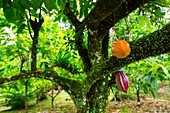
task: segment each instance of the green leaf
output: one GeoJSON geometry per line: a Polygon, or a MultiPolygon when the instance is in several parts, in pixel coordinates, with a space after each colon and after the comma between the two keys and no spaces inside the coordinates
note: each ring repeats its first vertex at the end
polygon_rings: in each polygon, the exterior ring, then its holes
{"type": "Polygon", "coordinates": [[[57,57],[58,55],[58,60],[62,59],[62,51],[61,50],[59,51],[57,57]]]}
{"type": "Polygon", "coordinates": [[[162,10],[156,9],[154,13],[155,16],[160,18],[164,18],[162,17],[166,14],[163,12],[160,11],[162,10]]]}
{"type": "Polygon", "coordinates": [[[70,5],[71,9],[73,9],[74,14],[77,15],[78,15],[77,6],[76,0],[72,0],[71,2],[70,0],[70,5]]]}
{"type": "Polygon", "coordinates": [[[151,24],[150,20],[146,15],[145,18],[145,22],[147,26],[147,29],[148,27],[151,31],[151,24]]]}
{"type": "Polygon", "coordinates": [[[164,73],[170,78],[170,75],[167,69],[162,65],[161,67],[164,73]]]}
{"type": "Polygon", "coordinates": [[[58,0],[58,4],[61,9],[64,10],[64,8],[66,4],[66,0],[58,0]]]}
{"type": "Polygon", "coordinates": [[[50,46],[50,42],[45,42],[45,45],[50,46]]]}
{"type": "Polygon", "coordinates": [[[55,0],[44,0],[45,6],[50,12],[52,9],[54,9],[55,5],[55,0]]]}
{"type": "Polygon", "coordinates": [[[84,7],[82,0],[80,3],[79,1],[80,9],[80,18],[83,17],[84,13],[84,9],[83,11],[84,7]]]}
{"type": "Polygon", "coordinates": [[[45,0],[31,0],[30,3],[32,8],[33,8],[36,12],[39,7],[40,9],[40,7],[44,1],[45,0]]]}
{"type": "Polygon", "coordinates": [[[6,19],[8,20],[6,21],[12,22],[16,19],[17,15],[17,11],[16,8],[13,7],[13,6],[9,6],[5,8],[3,8],[3,10],[4,14],[6,19]]]}
{"type": "Polygon", "coordinates": [[[24,24],[19,25],[17,31],[17,33],[22,33],[23,30],[26,26],[26,24],[22,23],[24,24]]]}
{"type": "Polygon", "coordinates": [[[170,0],[155,0],[157,1],[153,1],[162,6],[164,6],[166,7],[170,5],[170,0]]]}
{"type": "Polygon", "coordinates": [[[12,5],[12,4],[11,0],[3,0],[2,5],[3,8],[7,8],[7,7],[12,5]]]}
{"type": "Polygon", "coordinates": [[[41,59],[40,62],[46,62],[46,59],[41,59]]]}
{"type": "Polygon", "coordinates": [[[139,20],[139,26],[141,27],[145,27],[143,26],[147,25],[145,26],[151,30],[151,23],[149,18],[145,15],[144,15],[140,17],[139,20]]]}
{"type": "Polygon", "coordinates": [[[68,60],[71,56],[71,55],[72,54],[68,53],[64,55],[63,58],[64,60],[68,60]]]}
{"type": "MultiPolygon", "coordinates": [[[[13,5],[15,8],[20,10],[24,10],[25,8],[20,2],[20,0],[13,0],[13,5]]],[[[24,1],[25,1],[26,0],[24,0],[24,1]]]]}
{"type": "Polygon", "coordinates": [[[157,99],[158,98],[157,93],[157,92],[158,91],[154,90],[151,89],[152,96],[157,99]]]}
{"type": "Polygon", "coordinates": [[[28,9],[30,4],[29,1],[30,0],[20,0],[20,4],[26,9],[28,9]]]}
{"type": "Polygon", "coordinates": [[[3,0],[0,0],[0,8],[2,8],[2,4],[3,0]]]}
{"type": "Polygon", "coordinates": [[[42,74],[42,78],[45,78],[47,73],[47,71],[44,71],[42,74]]]}
{"type": "Polygon", "coordinates": [[[144,75],[143,82],[144,84],[147,83],[151,80],[151,75],[146,75],[145,77],[144,75]]]}
{"type": "Polygon", "coordinates": [[[148,94],[149,90],[148,86],[147,85],[143,85],[143,90],[145,94],[148,94]]]}
{"type": "Polygon", "coordinates": [[[4,53],[2,52],[4,51],[0,50],[0,55],[4,53]]]}
{"type": "Polygon", "coordinates": [[[144,17],[145,18],[144,16],[140,16],[139,21],[139,26],[142,27],[145,25],[144,17]]]}

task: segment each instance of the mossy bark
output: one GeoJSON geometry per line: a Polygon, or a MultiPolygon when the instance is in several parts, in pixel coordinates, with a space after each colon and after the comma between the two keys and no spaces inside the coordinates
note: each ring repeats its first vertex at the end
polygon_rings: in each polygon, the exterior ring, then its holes
{"type": "Polygon", "coordinates": [[[67,91],[71,97],[77,109],[77,113],[87,113],[85,112],[94,113],[104,113],[106,112],[106,108],[108,104],[108,97],[110,93],[108,85],[109,82],[107,77],[102,77],[102,78],[93,84],[93,85],[87,93],[87,91],[79,90],[69,91],[69,90],[67,91]]]}
{"type": "Polygon", "coordinates": [[[103,77],[95,83],[93,85],[89,91],[88,93],[89,105],[90,109],[89,110],[90,113],[92,112],[93,113],[104,113],[106,112],[106,108],[108,104],[108,97],[110,93],[109,94],[108,79],[107,77],[103,77]]]}

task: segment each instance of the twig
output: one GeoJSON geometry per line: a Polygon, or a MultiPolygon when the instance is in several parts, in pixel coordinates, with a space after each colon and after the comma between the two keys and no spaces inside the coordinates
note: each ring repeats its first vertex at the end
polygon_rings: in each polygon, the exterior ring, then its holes
{"type": "MultiPolygon", "coordinates": [[[[29,34],[31,38],[32,40],[33,38],[31,32],[29,21],[27,14],[25,14],[26,16],[28,26],[29,34]]],[[[31,15],[30,18],[31,20],[31,15]]]]}

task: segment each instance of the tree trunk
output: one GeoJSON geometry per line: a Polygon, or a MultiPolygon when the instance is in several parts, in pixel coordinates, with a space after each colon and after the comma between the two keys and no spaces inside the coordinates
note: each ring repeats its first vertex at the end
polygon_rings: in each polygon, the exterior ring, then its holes
{"type": "MultiPolygon", "coordinates": [[[[75,99],[73,99],[77,108],[77,113],[87,113],[85,112],[94,113],[104,113],[106,112],[106,108],[108,103],[108,97],[110,93],[109,86],[108,76],[103,76],[105,77],[102,77],[92,85],[88,92],[87,91],[83,91],[88,93],[83,97],[78,97],[77,96],[78,100],[77,102],[75,97],[75,99]],[[82,105],[81,107],[79,106],[82,105]]],[[[109,39],[109,35],[107,32],[107,34],[103,39],[102,46],[101,55],[103,59],[107,59],[108,57],[108,45],[109,39]]],[[[97,64],[99,60],[100,61],[98,57],[100,57],[100,55],[98,56],[93,55],[93,54],[91,51],[92,56],[91,57],[95,59],[97,59],[92,63],[97,64]]],[[[91,44],[91,46],[94,46],[94,45],[95,44],[91,44]]],[[[98,48],[99,50],[100,52],[100,48],[98,48]]],[[[90,39],[93,40],[93,38],[90,39]]],[[[97,46],[95,46],[95,47],[99,47],[97,46]]]]}
{"type": "Polygon", "coordinates": [[[77,113],[88,113],[86,112],[93,113],[104,113],[106,112],[106,108],[108,103],[108,97],[110,93],[109,90],[108,83],[108,79],[107,77],[103,77],[95,83],[93,85],[90,89],[88,93],[83,93],[87,91],[83,91],[83,88],[80,92],[80,90],[75,91],[77,90],[71,91],[67,91],[70,95],[77,109],[77,113]]]}
{"type": "Polygon", "coordinates": [[[108,103],[108,97],[110,93],[109,94],[108,79],[107,77],[103,77],[94,84],[93,85],[88,93],[89,103],[90,108],[89,111],[91,113],[104,113],[106,112],[106,108],[108,103]]]}
{"type": "Polygon", "coordinates": [[[140,87],[138,83],[136,84],[136,88],[137,100],[137,106],[140,106],[140,87]]]}
{"type": "Polygon", "coordinates": [[[71,94],[70,95],[76,107],[77,111],[77,113],[87,113],[89,107],[88,104],[88,98],[87,100],[86,95],[82,95],[81,93],[75,93],[77,94],[73,93],[71,94]]]}
{"type": "Polygon", "coordinates": [[[54,109],[54,98],[55,100],[54,95],[54,83],[52,82],[51,95],[51,105],[53,111],[54,109]]]}
{"type": "Polygon", "coordinates": [[[25,97],[24,102],[25,100],[25,112],[28,113],[28,82],[30,81],[26,80],[25,87],[25,97]]]}

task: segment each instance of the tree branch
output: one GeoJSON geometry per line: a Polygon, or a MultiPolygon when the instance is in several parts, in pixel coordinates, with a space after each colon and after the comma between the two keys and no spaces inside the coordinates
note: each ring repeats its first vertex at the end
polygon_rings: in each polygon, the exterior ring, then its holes
{"type": "MultiPolygon", "coordinates": [[[[131,53],[128,57],[123,59],[119,59],[113,56],[109,59],[100,64],[93,67],[92,66],[92,70],[90,74],[84,82],[87,86],[86,88],[90,88],[90,87],[94,82],[98,80],[103,76],[110,74],[108,73],[113,73],[122,68],[122,67],[134,62],[150,57],[170,52],[170,23],[166,25],[161,29],[150,34],[149,35],[139,39],[140,40],[130,42],[131,48],[131,53]]],[[[63,88],[67,91],[70,87],[74,87],[79,88],[84,84],[82,84],[74,80],[67,79],[60,76],[55,72],[54,71],[50,71],[50,72],[46,74],[45,79],[50,80],[52,80],[62,86],[64,86],[63,88]]],[[[30,72],[28,73],[22,73],[18,75],[6,78],[0,78],[0,84],[1,84],[15,80],[23,79],[33,77],[43,78],[41,74],[34,72],[30,72]]]]}
{"type": "Polygon", "coordinates": [[[99,35],[100,37],[104,37],[109,29],[113,26],[120,20],[129,15],[129,14],[135,10],[139,7],[144,5],[145,4],[149,2],[149,0],[126,0],[126,2],[123,2],[120,7],[115,10],[115,11],[102,21],[101,22],[99,26],[99,31],[98,29],[99,35]]]}
{"type": "Polygon", "coordinates": [[[85,45],[83,39],[84,38],[83,33],[84,30],[81,28],[80,30],[76,32],[75,39],[75,41],[79,54],[80,55],[84,65],[84,71],[87,73],[91,72],[90,71],[91,65],[90,60],[88,54],[88,50],[85,45]]]}
{"type": "Polygon", "coordinates": [[[85,82],[87,84],[92,84],[103,76],[110,74],[108,73],[113,73],[122,68],[122,67],[134,62],[150,57],[156,56],[162,54],[170,52],[170,23],[166,25],[161,29],[139,39],[140,40],[130,42],[131,49],[131,53],[128,57],[123,59],[119,59],[113,56],[109,59],[100,64],[93,67],[92,67],[90,75],[85,82]]]}
{"type": "Polygon", "coordinates": [[[51,68],[55,67],[59,67],[65,69],[71,73],[72,74],[78,74],[83,73],[85,72],[80,72],[78,68],[77,69],[76,65],[69,63],[70,62],[66,60],[66,61],[59,62],[55,62],[53,66],[51,68]]]}
{"type": "Polygon", "coordinates": [[[110,15],[121,6],[121,4],[125,1],[123,0],[107,0],[107,2],[104,0],[98,0],[98,2],[97,2],[95,7],[81,23],[82,24],[78,26],[78,29],[81,28],[85,27],[85,25],[93,27],[93,28],[90,29],[93,30],[97,29],[98,26],[100,22],[106,18],[110,15]]]}
{"type": "Polygon", "coordinates": [[[125,0],[107,0],[107,3],[106,0],[99,0],[96,5],[94,9],[90,12],[86,19],[89,23],[89,20],[91,20],[96,23],[98,23],[109,16],[110,15],[121,6],[124,1],[125,0]]]}
{"type": "Polygon", "coordinates": [[[70,20],[75,27],[76,29],[80,24],[80,22],[71,10],[69,3],[69,1],[68,1],[65,6],[64,13],[70,20]]]}
{"type": "MultiPolygon", "coordinates": [[[[58,75],[58,73],[53,71],[49,71],[44,78],[44,79],[56,82],[58,85],[62,86],[63,89],[67,91],[70,87],[73,88],[71,87],[75,87],[80,88],[81,87],[81,83],[78,82],[74,80],[69,80],[71,79],[64,78],[58,75]]],[[[30,78],[32,77],[43,78],[43,77],[40,73],[36,72],[30,72],[26,73],[23,73],[13,76],[5,78],[0,78],[0,84],[4,84],[3,83],[14,81],[17,80],[30,78]]]]}
{"type": "Polygon", "coordinates": [[[108,54],[109,40],[109,34],[108,32],[104,38],[103,37],[102,46],[102,51],[101,49],[103,56],[104,60],[107,59],[108,59],[108,54]]]}
{"type": "Polygon", "coordinates": [[[75,33],[76,31],[76,35],[74,36],[75,38],[76,47],[77,47],[79,54],[82,59],[84,66],[84,70],[87,74],[90,70],[91,66],[90,61],[88,55],[88,51],[84,43],[83,38],[84,37],[83,34],[84,27],[82,28],[78,28],[79,25],[80,27],[81,22],[79,21],[71,10],[70,6],[69,5],[69,1],[68,3],[67,1],[66,6],[64,10],[65,15],[69,18],[74,26],[75,26],[76,30],[75,33]]]}
{"type": "Polygon", "coordinates": [[[34,32],[34,36],[32,37],[32,41],[31,56],[31,61],[32,59],[31,64],[31,71],[35,71],[36,69],[37,55],[37,51],[38,39],[39,31],[44,21],[44,19],[43,18],[39,20],[39,21],[38,23],[36,18],[35,17],[35,21],[34,21],[30,19],[30,24],[34,32]]]}

